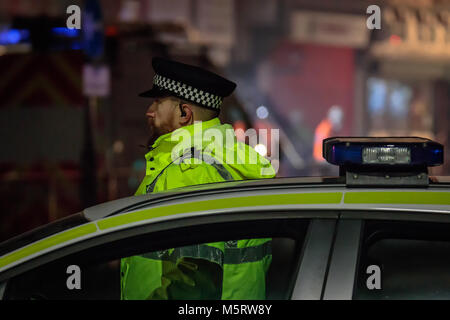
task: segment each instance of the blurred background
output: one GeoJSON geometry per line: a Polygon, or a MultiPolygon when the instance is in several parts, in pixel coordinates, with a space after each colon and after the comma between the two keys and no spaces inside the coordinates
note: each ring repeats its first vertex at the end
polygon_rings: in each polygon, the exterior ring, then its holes
{"type": "MultiPolygon", "coordinates": [[[[220,117],[222,121],[232,124],[235,129],[279,129],[279,151],[259,146],[258,151],[279,161],[278,177],[338,174],[336,169],[323,163],[321,156],[321,140],[331,135],[374,136],[419,136],[431,138],[443,144],[448,158],[450,146],[450,0],[143,0],[0,0],[0,7],[0,232],[0,241],[30,229],[105,201],[133,195],[145,173],[145,144],[148,138],[145,117],[148,102],[136,95],[152,86],[151,57],[161,56],[207,68],[235,81],[239,85],[232,97],[226,99],[220,117]],[[370,30],[365,23],[370,16],[366,11],[371,4],[381,7],[381,29],[370,30]],[[65,11],[71,4],[81,7],[81,29],[68,29],[66,22],[72,14],[65,11]]],[[[447,159],[446,164],[430,171],[435,175],[450,175],[450,165],[447,159]]]]}

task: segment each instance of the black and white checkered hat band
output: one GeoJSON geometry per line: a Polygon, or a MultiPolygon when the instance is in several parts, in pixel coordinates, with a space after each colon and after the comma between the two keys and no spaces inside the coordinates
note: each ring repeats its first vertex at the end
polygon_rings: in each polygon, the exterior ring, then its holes
{"type": "Polygon", "coordinates": [[[178,81],[170,79],[160,75],[156,74],[154,77],[153,82],[156,86],[160,87],[172,92],[178,96],[183,98],[187,100],[210,108],[219,109],[222,103],[222,97],[200,90],[189,85],[184,84],[178,81]]]}

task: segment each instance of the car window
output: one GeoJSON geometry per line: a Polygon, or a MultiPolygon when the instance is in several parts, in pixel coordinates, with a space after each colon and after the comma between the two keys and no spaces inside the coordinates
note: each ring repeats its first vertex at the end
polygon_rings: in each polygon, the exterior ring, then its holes
{"type": "MultiPolygon", "coordinates": [[[[137,300],[144,299],[244,299],[250,297],[257,299],[286,299],[293,287],[308,223],[305,218],[301,222],[293,223],[289,227],[296,235],[255,237],[251,237],[204,243],[197,243],[150,251],[146,251],[144,246],[138,250],[128,250],[132,255],[118,248],[123,254],[117,256],[114,252],[114,247],[90,249],[88,253],[69,256],[31,270],[9,280],[5,294],[5,299],[106,299],[110,300],[127,299],[137,300]],[[80,275],[77,288],[76,274],[80,275]]],[[[143,237],[139,243],[149,241],[143,237]]],[[[253,223],[254,229],[258,230],[258,225],[253,223]]],[[[270,221],[266,221],[266,227],[270,226],[270,221]]],[[[279,227],[277,233],[284,233],[279,227]]]]}
{"type": "Polygon", "coordinates": [[[354,299],[450,299],[450,278],[449,274],[450,266],[450,225],[446,223],[438,223],[416,222],[412,223],[396,222],[366,222],[361,250],[357,283],[354,294],[354,299]]]}

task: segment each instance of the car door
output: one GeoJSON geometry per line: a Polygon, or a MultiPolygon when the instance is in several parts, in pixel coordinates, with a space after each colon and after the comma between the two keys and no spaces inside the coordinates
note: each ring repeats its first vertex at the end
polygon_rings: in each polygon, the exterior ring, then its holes
{"type": "Polygon", "coordinates": [[[441,210],[427,210],[410,208],[401,210],[343,211],[336,232],[336,239],[329,268],[324,294],[324,299],[388,300],[393,299],[450,299],[450,217],[441,210]]]}
{"type": "Polygon", "coordinates": [[[99,235],[81,242],[59,248],[32,261],[32,267],[24,268],[18,267],[8,271],[8,276],[4,276],[4,299],[120,299],[120,258],[150,253],[163,250],[219,241],[234,241],[242,239],[272,238],[272,260],[266,281],[266,299],[320,299],[322,293],[336,222],[338,215],[336,211],[293,210],[267,210],[263,212],[242,210],[224,213],[219,211],[210,215],[196,215],[173,221],[162,221],[154,225],[132,225],[114,232],[99,235]],[[69,286],[73,270],[79,270],[81,277],[79,288],[69,286]]]}

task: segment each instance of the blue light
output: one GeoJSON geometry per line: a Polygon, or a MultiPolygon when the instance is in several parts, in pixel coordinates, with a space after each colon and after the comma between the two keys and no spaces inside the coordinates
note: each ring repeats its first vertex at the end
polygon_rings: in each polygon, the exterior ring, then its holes
{"type": "Polygon", "coordinates": [[[80,43],[78,43],[74,42],[71,46],[71,49],[74,50],[80,50],[82,49],[80,43]]]}
{"type": "Polygon", "coordinates": [[[1,31],[0,32],[0,45],[10,45],[20,43],[21,41],[25,40],[29,37],[29,33],[28,30],[10,29],[6,29],[1,31]]]}
{"type": "Polygon", "coordinates": [[[340,145],[332,145],[332,152],[328,156],[326,160],[330,163],[337,165],[350,164],[362,164],[362,147],[356,145],[347,147],[340,145]]]}
{"type": "Polygon", "coordinates": [[[74,38],[79,36],[80,32],[80,30],[76,29],[71,29],[64,27],[55,27],[57,28],[52,28],[52,32],[56,35],[65,37],[74,38]]]}
{"type": "Polygon", "coordinates": [[[367,167],[374,166],[406,166],[435,166],[443,164],[443,146],[436,142],[422,138],[405,138],[401,137],[397,138],[353,138],[349,137],[347,138],[329,138],[324,140],[324,158],[331,164],[342,166],[363,166],[367,167]],[[381,161],[376,163],[364,163],[363,158],[363,149],[368,148],[375,148],[377,147],[392,151],[396,150],[399,151],[403,148],[409,149],[410,158],[407,163],[404,160],[405,158],[398,157],[397,164],[394,156],[388,164],[381,161]]]}

